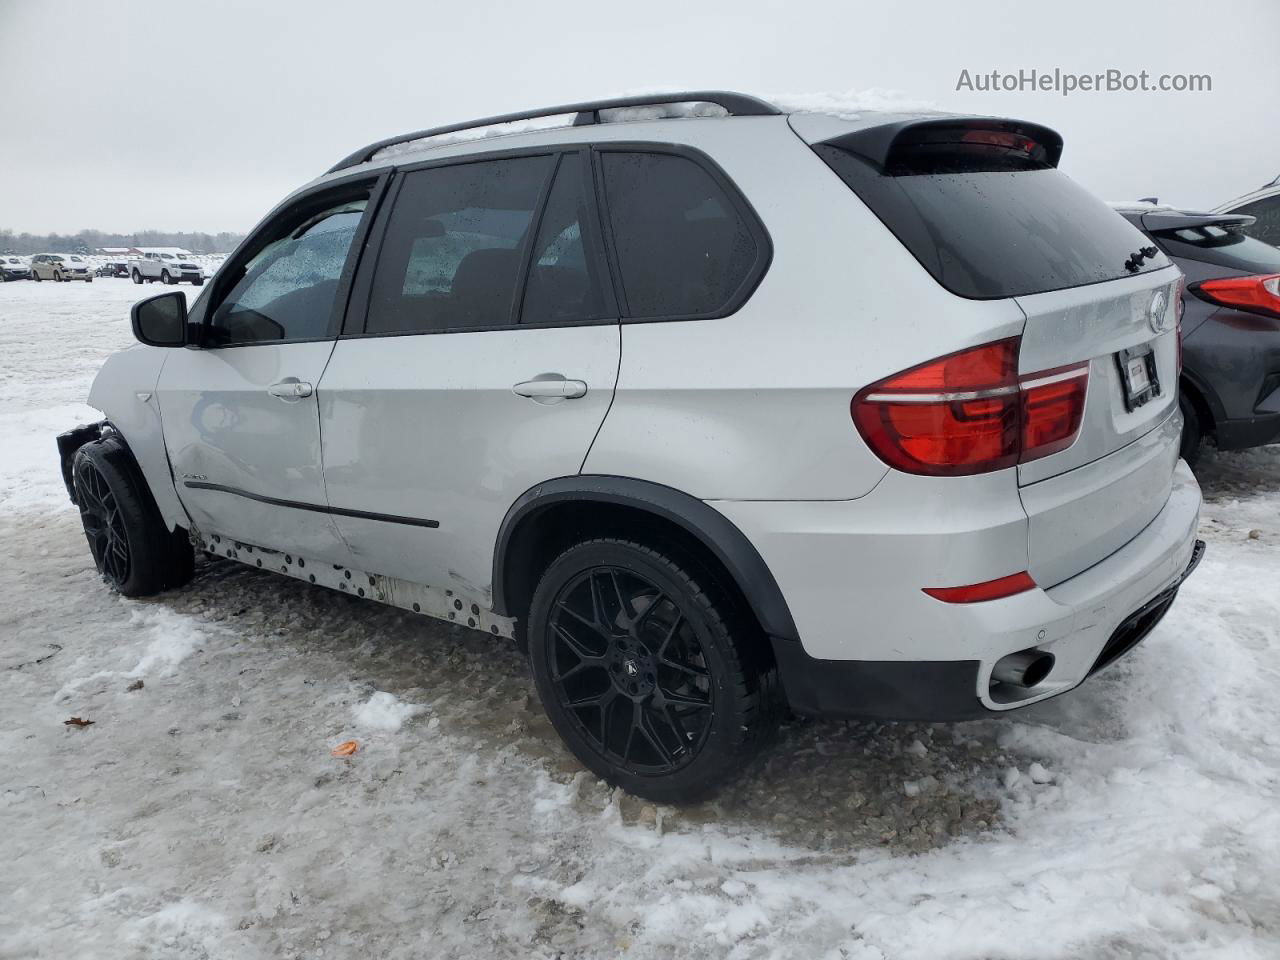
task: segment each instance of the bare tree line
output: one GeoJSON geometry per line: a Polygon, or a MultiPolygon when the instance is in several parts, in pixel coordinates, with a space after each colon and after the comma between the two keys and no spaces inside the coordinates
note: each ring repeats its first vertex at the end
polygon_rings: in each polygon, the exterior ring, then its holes
{"type": "Polygon", "coordinates": [[[91,253],[102,247],[159,246],[177,246],[198,254],[229,253],[243,238],[243,234],[224,232],[213,234],[201,232],[173,232],[146,230],[129,233],[112,233],[90,229],[73,234],[48,234],[16,233],[8,229],[0,229],[0,253],[24,255],[46,252],[91,253]]]}

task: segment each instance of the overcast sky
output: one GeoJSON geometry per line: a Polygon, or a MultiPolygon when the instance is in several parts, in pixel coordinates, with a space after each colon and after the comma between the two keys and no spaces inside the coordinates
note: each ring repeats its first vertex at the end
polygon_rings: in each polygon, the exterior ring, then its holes
{"type": "Polygon", "coordinates": [[[949,110],[1017,116],[1055,126],[1066,138],[1062,169],[1108,200],[1155,195],[1178,204],[1212,206],[1280,176],[1280,54],[1280,4],[1273,0],[1032,3],[1021,2],[738,2],[556,3],[323,2],[55,3],[39,0],[0,0],[0,226],[19,231],[247,230],[278,199],[366,141],[425,126],[552,103],[654,89],[725,88],[766,95],[888,88],[949,110]],[[1209,74],[1210,93],[957,93],[959,74],[1023,69],[1209,74]]]}

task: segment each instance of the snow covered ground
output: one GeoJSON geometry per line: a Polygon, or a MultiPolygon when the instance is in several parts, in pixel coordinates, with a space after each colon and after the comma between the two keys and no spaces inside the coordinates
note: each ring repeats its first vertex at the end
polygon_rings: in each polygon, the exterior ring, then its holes
{"type": "Polygon", "coordinates": [[[0,958],[516,957],[951,958],[1277,958],[1280,945],[1280,447],[1204,460],[1206,558],[1164,623],[1131,657],[1073,694],[1005,720],[955,725],[794,723],[740,785],[712,803],[682,810],[652,807],[612,793],[580,769],[549,731],[517,654],[491,638],[225,562],[204,562],[191,586],[149,601],[123,601],[100,584],[57,472],[53,434],[93,415],[82,403],[101,358],[130,341],[128,307],[140,291],[123,279],[84,285],[0,285],[0,926],[0,958]],[[354,738],[360,749],[344,760],[329,751],[354,738]]]}

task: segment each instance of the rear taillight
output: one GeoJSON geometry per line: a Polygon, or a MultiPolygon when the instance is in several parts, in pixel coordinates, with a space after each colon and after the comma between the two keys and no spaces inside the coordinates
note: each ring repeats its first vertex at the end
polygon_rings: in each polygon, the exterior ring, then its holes
{"type": "Polygon", "coordinates": [[[1195,283],[1190,289],[1198,296],[1210,302],[1280,319],[1280,275],[1272,274],[1214,279],[1195,283]]]}
{"type": "Polygon", "coordinates": [[[1072,443],[1080,427],[1088,384],[1088,362],[1018,377],[1017,370],[1019,338],[1010,338],[948,355],[887,378],[860,391],[851,402],[851,413],[856,426],[872,450],[890,466],[908,473],[938,476],[970,475],[996,470],[1056,453],[1072,443]]]}

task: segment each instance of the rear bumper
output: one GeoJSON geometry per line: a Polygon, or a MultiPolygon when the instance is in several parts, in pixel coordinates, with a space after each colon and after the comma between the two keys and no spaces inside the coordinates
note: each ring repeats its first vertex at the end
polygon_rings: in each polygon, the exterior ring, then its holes
{"type": "Polygon", "coordinates": [[[1040,701],[1074,688],[1094,672],[1113,638],[1147,633],[1159,616],[1139,616],[1167,609],[1176,588],[1194,565],[1200,504],[1200,490],[1186,463],[1178,462],[1167,501],[1146,526],[1108,556],[1064,582],[985,603],[947,604],[923,595],[922,585],[981,582],[1009,572],[1008,556],[1026,556],[1026,519],[1015,499],[994,491],[987,505],[960,495],[948,505],[918,498],[913,512],[868,510],[868,502],[716,504],[750,537],[774,575],[796,621],[801,643],[778,639],[773,644],[788,698],[799,713],[893,719],[954,719],[987,715],[1040,701]],[[993,668],[1006,655],[1029,650],[1053,654],[1053,670],[1032,688],[992,682],[993,668]],[[1011,498],[1019,516],[1005,515],[1011,498]],[[956,510],[956,501],[973,508],[956,510]]]}
{"type": "MultiPolygon", "coordinates": [[[[812,716],[889,720],[954,721],[988,718],[1002,712],[985,703],[977,692],[984,676],[981,661],[914,662],[910,661],[827,661],[809,657],[798,643],[777,640],[774,645],[787,699],[795,712],[812,716]]],[[[1189,564],[1178,579],[1119,623],[1096,656],[1084,679],[1115,663],[1144,640],[1170,609],[1183,581],[1194,571],[1204,553],[1204,541],[1196,541],[1189,564]]]]}
{"type": "Polygon", "coordinates": [[[1215,435],[1218,447],[1223,450],[1238,450],[1280,442],[1280,413],[1254,417],[1223,420],[1215,425],[1215,435]]]}

